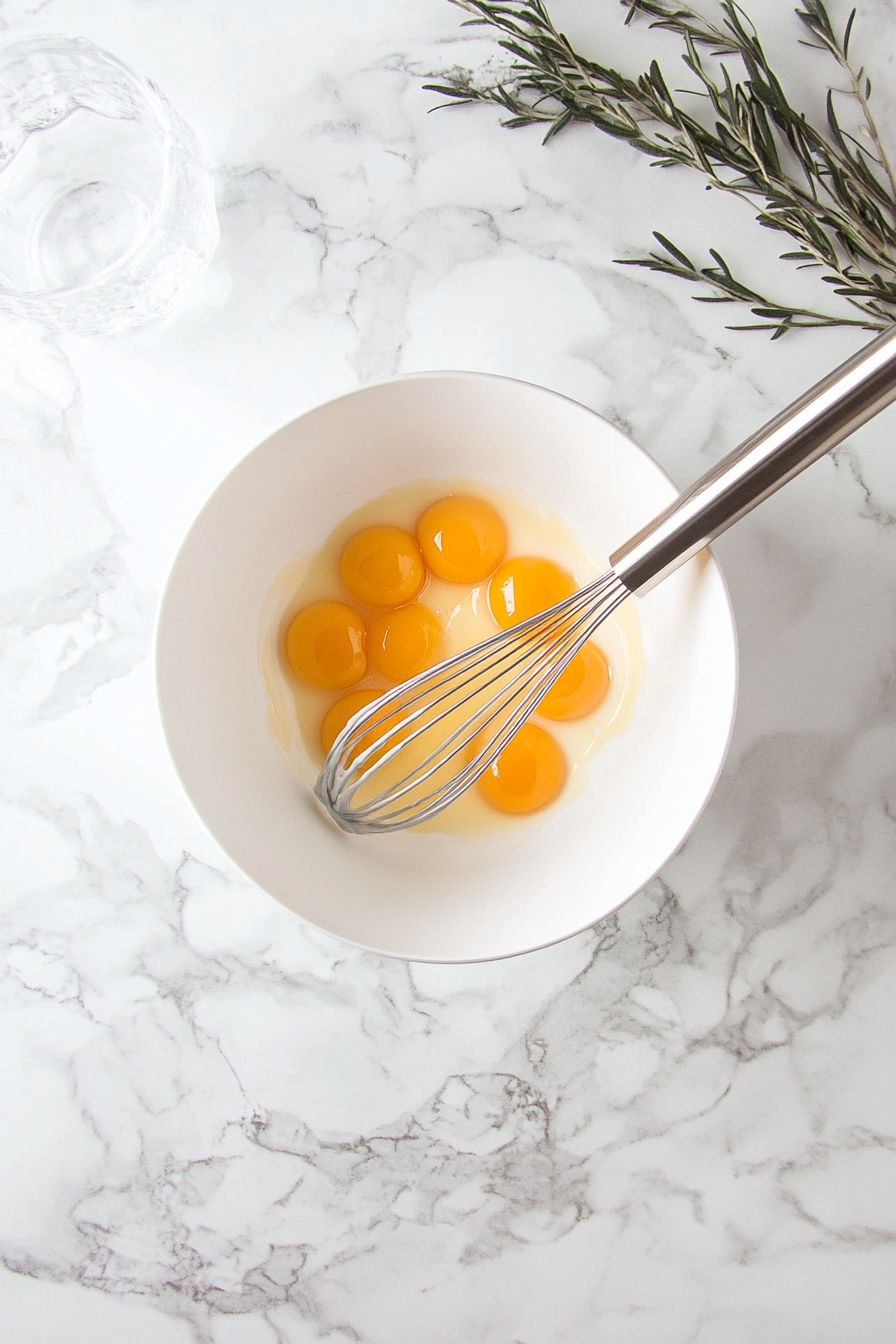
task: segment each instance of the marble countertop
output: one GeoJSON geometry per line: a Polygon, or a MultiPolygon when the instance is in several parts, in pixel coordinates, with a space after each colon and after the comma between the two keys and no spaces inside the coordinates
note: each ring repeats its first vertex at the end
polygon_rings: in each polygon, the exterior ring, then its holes
{"type": "MultiPolygon", "coordinates": [[[[25,323],[0,324],[0,635],[2,639],[0,1164],[0,1338],[10,1344],[248,1344],[846,1344],[892,1344],[896,1303],[896,605],[896,412],[891,410],[749,517],[717,545],[738,615],[741,700],[733,748],[717,792],[685,848],[647,889],[592,932],[523,959],[472,966],[425,966],[374,957],[311,930],[237,873],[190,809],[167,758],[155,707],[150,652],[158,596],[180,536],[221,476],[271,430],[324,399],[398,371],[460,367],[513,375],[568,393],[627,429],[682,485],[862,342],[857,333],[818,331],[778,341],[725,329],[731,310],[693,303],[683,285],[613,265],[660,229],[697,252],[714,242],[755,277],[793,286],[747,210],[583,127],[542,148],[537,131],[505,132],[490,108],[430,112],[421,76],[484,54],[446,0],[300,0],[3,0],[0,30],[84,34],[156,80],[199,133],[216,168],[222,244],[197,294],[164,324],[117,339],[55,338],[25,323]]],[[[854,42],[868,53],[885,124],[895,111],[893,0],[862,0],[854,42]]],[[[569,31],[621,61],[646,49],[610,1],[556,0],[569,31]]],[[[789,39],[790,6],[752,0],[772,45],[789,39]]]]}

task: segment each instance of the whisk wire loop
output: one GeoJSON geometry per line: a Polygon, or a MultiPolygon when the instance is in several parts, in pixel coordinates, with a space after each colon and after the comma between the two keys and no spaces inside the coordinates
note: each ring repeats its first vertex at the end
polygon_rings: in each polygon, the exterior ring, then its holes
{"type": "Polygon", "coordinates": [[[594,631],[630,593],[611,570],[564,601],[409,680],[385,694],[352,718],[334,742],[316,787],[318,796],[343,829],[359,833],[380,833],[428,820],[456,799],[487,770],[594,631]],[[378,792],[372,789],[378,776],[384,782],[378,792]]]}

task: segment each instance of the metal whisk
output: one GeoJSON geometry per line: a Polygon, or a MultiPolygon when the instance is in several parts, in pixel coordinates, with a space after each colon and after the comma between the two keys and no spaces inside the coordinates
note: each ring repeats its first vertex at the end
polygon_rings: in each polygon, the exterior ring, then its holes
{"type": "Polygon", "coordinates": [[[741,517],[896,398],[896,328],[891,328],[805,393],[721,461],[611,556],[611,570],[561,603],[445,661],[389,691],[353,717],[333,744],[315,787],[318,798],[341,827],[353,833],[383,833],[414,826],[442,811],[486,771],[576,654],[617,607],[631,595],[643,595],[741,517]]]}

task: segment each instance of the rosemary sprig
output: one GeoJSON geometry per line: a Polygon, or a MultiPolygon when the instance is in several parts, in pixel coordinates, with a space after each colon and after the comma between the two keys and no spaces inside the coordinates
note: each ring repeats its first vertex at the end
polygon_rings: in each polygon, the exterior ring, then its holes
{"type": "Polygon", "coordinates": [[[512,58],[506,80],[478,83],[470,71],[454,71],[428,88],[457,103],[488,102],[502,107],[506,127],[542,124],[546,141],[573,121],[586,122],[650,155],[656,167],[683,165],[700,172],[709,186],[759,207],[757,220],[763,227],[786,234],[797,246],[781,255],[799,268],[821,267],[820,279],[850,306],[841,314],[805,309],[767,298],[737,279],[717,250],[709,249],[714,265],[700,267],[659,232],[654,235],[662,250],[621,262],[684,278],[712,290],[699,301],[747,304],[756,321],[738,329],[767,329],[777,338],[793,327],[853,326],[880,331],[896,319],[896,182],[869,105],[871,85],[863,69],[854,67],[848,54],[856,11],[851,13],[841,39],[836,33],[822,0],[803,0],[795,12],[809,37],[800,44],[822,50],[835,61],[847,87],[829,89],[824,130],[792,105],[766,57],[755,28],[735,0],[719,0],[721,24],[714,24],[690,7],[657,0],[622,0],[628,24],[638,15],[682,38],[684,63],[696,81],[696,89],[671,91],[657,60],[636,79],[581,55],[553,24],[543,0],[451,0],[471,15],[468,24],[489,26],[499,34],[499,44],[512,58]],[[857,133],[843,125],[837,108],[847,98],[857,114],[857,133]],[[693,113],[679,95],[699,95],[706,115],[693,113]]]}

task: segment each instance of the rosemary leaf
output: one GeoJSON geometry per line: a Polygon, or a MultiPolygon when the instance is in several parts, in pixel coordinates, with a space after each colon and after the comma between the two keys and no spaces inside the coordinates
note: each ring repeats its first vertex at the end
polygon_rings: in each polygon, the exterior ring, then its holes
{"type": "Polygon", "coordinates": [[[699,267],[660,232],[654,235],[662,250],[620,262],[680,278],[710,291],[693,296],[701,302],[743,303],[760,320],[734,329],[770,331],[774,340],[795,327],[855,326],[878,331],[896,320],[896,180],[869,105],[871,86],[863,68],[852,65],[849,52],[856,16],[853,9],[839,38],[822,0],[803,0],[795,12],[808,37],[795,44],[822,50],[834,63],[849,87],[830,86],[826,101],[826,123],[821,129],[790,102],[782,82],[768,62],[755,27],[736,0],[718,0],[719,23],[713,23],[691,7],[658,0],[621,0],[627,25],[638,17],[682,39],[682,60],[697,87],[673,92],[657,60],[636,79],[578,52],[552,22],[544,0],[450,0],[469,15],[465,23],[491,29],[511,62],[507,77],[496,83],[478,81],[472,71],[453,71],[426,87],[448,100],[446,106],[485,101],[501,107],[507,128],[541,124],[546,142],[573,122],[585,122],[649,155],[655,167],[686,166],[702,174],[709,188],[731,194],[754,207],[759,225],[786,235],[797,245],[780,256],[798,269],[822,268],[819,280],[846,303],[842,314],[805,309],[770,299],[738,280],[716,249],[708,249],[714,265],[699,267]],[[698,94],[707,114],[697,117],[680,98],[698,94]],[[856,131],[842,123],[840,107],[851,107],[856,131]]]}

